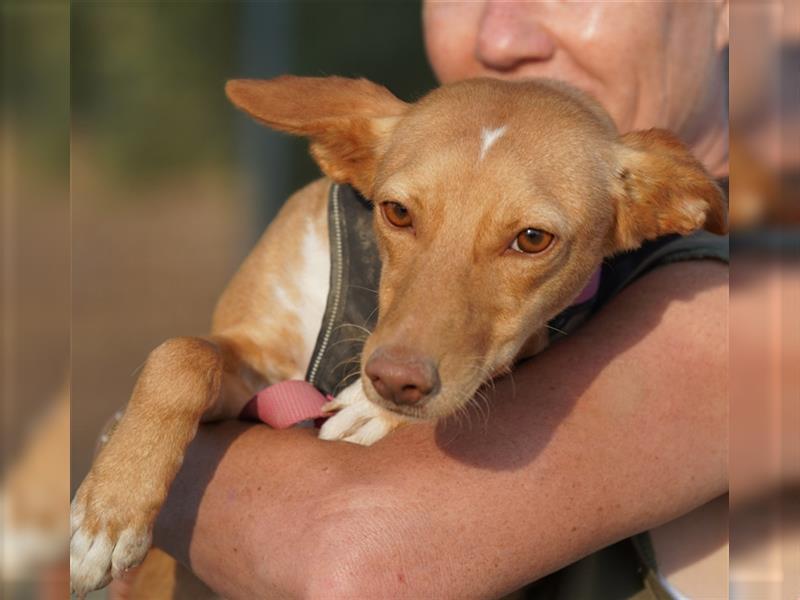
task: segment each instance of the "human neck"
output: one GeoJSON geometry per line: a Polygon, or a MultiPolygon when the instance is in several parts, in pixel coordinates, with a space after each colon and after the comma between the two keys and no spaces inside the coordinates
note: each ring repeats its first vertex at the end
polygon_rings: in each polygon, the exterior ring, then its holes
{"type": "Polygon", "coordinates": [[[694,123],[690,128],[691,133],[684,138],[688,143],[695,157],[701,162],[711,175],[717,178],[729,176],[729,131],[727,95],[724,91],[725,79],[720,76],[712,87],[712,101],[707,104],[707,108],[693,119],[694,123]]]}
{"type": "Polygon", "coordinates": [[[693,153],[698,160],[703,164],[712,176],[719,178],[729,176],[729,130],[727,116],[727,111],[718,111],[719,116],[711,126],[707,127],[702,135],[691,144],[693,153]]]}

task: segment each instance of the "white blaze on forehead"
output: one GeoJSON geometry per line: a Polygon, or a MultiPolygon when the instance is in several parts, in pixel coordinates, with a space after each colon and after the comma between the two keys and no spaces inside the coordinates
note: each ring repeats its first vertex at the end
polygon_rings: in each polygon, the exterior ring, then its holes
{"type": "Polygon", "coordinates": [[[497,140],[505,134],[506,130],[506,126],[502,126],[494,129],[482,128],[481,133],[481,146],[479,160],[483,159],[488,151],[497,140]]]}

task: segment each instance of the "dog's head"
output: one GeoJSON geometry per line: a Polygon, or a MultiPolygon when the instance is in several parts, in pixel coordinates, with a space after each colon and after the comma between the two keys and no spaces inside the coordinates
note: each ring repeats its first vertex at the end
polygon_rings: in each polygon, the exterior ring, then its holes
{"type": "Polygon", "coordinates": [[[721,234],[725,229],[725,207],[720,189],[682,144],[664,130],[651,130],[620,135],[604,110],[591,99],[563,84],[547,81],[508,82],[484,78],[443,86],[413,104],[403,103],[384,88],[362,79],[282,77],[269,81],[239,80],[229,82],[226,91],[235,105],[272,128],[310,137],[312,155],[325,173],[334,181],[350,183],[375,203],[375,228],[382,261],[378,324],[363,348],[362,379],[366,394],[374,403],[415,418],[436,418],[450,414],[466,404],[485,380],[509,367],[522,350],[534,348],[549,321],[576,298],[604,257],[639,246],[643,241],[671,233],[687,234],[702,227],[721,234]]]}

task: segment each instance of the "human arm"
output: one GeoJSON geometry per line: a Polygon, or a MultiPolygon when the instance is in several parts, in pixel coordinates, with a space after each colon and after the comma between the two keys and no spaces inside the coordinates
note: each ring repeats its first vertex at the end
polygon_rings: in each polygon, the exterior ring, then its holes
{"type": "Polygon", "coordinates": [[[156,528],[156,543],[190,564],[200,577],[227,597],[493,597],[516,588],[612,542],[677,517],[727,490],[727,268],[711,261],[663,266],[630,286],[579,331],[496,383],[488,421],[473,413],[471,426],[410,425],[369,448],[317,440],[309,430],[276,431],[234,423],[201,428],[156,528]]]}

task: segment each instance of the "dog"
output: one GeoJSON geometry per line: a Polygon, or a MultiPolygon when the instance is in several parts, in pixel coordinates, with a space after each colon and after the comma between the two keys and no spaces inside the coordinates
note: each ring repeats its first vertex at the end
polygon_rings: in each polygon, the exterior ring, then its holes
{"type": "Polygon", "coordinates": [[[225,90],[234,105],[270,128],[310,138],[310,152],[326,177],[293,194],[223,293],[213,319],[209,338],[177,337],[164,342],[149,355],[116,431],[97,457],[72,502],[71,587],[79,596],[108,584],[111,578],[142,562],[150,546],[153,523],[200,421],[236,418],[252,395],[269,383],[304,378],[326,305],[330,263],[327,214],[331,186],[350,184],[374,205],[374,232],[381,264],[377,323],[363,347],[359,378],[325,407],[334,414],[321,429],[322,438],[370,445],[408,421],[441,419],[462,409],[484,382],[547,346],[547,322],[575,300],[605,258],[666,234],[688,234],[702,227],[717,234],[725,231],[725,203],[720,189],[681,143],[665,130],[651,130],[620,134],[604,109],[589,97],[559,82],[474,79],[442,86],[413,103],[402,102],[385,88],[363,79],[282,77],[270,80],[231,80],[225,90]]]}

